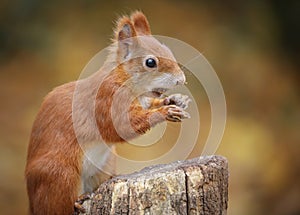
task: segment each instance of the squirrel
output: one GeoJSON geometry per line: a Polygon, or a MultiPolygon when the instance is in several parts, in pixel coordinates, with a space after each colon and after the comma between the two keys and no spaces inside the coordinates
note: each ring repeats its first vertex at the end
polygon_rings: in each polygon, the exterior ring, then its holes
{"type": "Polygon", "coordinates": [[[30,215],[72,214],[80,206],[75,203],[82,194],[90,192],[97,188],[103,181],[115,174],[115,144],[121,143],[144,134],[152,127],[164,121],[180,122],[191,116],[185,111],[190,101],[188,96],[179,94],[165,95],[166,91],[176,86],[185,84],[186,80],[184,73],[170,50],[167,46],[161,43],[152,36],[148,20],[142,12],[136,11],[129,16],[120,17],[116,23],[115,36],[107,59],[99,70],[87,78],[64,84],[56,88],[45,97],[33,124],[28,150],[25,174],[29,204],[30,215]],[[87,157],[93,153],[102,165],[101,169],[94,166],[87,157]],[[99,146],[107,144],[108,148],[103,154],[99,153],[99,146]],[[79,91],[75,89],[78,85],[82,86],[79,91]],[[93,109],[89,106],[92,99],[93,109]],[[76,113],[77,119],[74,119],[74,110],[76,113]],[[74,108],[75,93],[76,95],[76,104],[74,108]],[[75,132],[74,122],[78,128],[75,132]]]}

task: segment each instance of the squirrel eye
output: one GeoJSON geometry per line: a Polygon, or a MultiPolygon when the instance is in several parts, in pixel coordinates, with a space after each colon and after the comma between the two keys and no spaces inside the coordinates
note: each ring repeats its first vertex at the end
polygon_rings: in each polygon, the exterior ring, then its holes
{"type": "Polygon", "coordinates": [[[150,68],[153,68],[157,66],[155,59],[151,58],[147,58],[149,59],[146,59],[145,65],[150,68]]]}

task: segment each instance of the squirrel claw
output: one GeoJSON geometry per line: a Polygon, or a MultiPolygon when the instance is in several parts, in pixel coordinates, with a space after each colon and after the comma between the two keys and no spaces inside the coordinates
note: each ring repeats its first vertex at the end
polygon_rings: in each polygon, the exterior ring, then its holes
{"type": "Polygon", "coordinates": [[[186,109],[187,109],[189,102],[193,101],[186,95],[178,94],[173,94],[169,96],[164,99],[164,104],[167,105],[175,105],[179,107],[180,107],[185,110],[186,109]]]}
{"type": "Polygon", "coordinates": [[[183,120],[181,119],[190,118],[190,114],[183,110],[184,109],[175,105],[170,105],[166,107],[168,107],[168,112],[166,118],[168,120],[174,122],[180,122],[183,120]]]}
{"type": "Polygon", "coordinates": [[[76,201],[74,205],[75,213],[73,214],[77,214],[86,213],[86,209],[83,207],[83,205],[77,202],[76,201]]]}
{"type": "Polygon", "coordinates": [[[75,214],[86,213],[86,210],[83,205],[84,201],[90,199],[91,197],[92,196],[88,193],[83,193],[85,194],[80,195],[76,201],[74,205],[75,213],[75,214]]]}

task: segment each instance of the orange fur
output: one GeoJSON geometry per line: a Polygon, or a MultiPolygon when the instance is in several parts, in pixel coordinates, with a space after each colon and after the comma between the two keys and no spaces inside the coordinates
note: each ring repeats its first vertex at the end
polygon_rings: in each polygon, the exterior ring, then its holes
{"type": "Polygon", "coordinates": [[[81,165],[80,161],[82,152],[78,144],[73,130],[71,114],[72,97],[74,89],[74,82],[57,88],[45,98],[40,110],[33,125],[28,152],[26,171],[27,188],[30,204],[30,210],[31,214],[71,214],[73,210],[73,206],[78,194],[77,188],[81,169],[81,165]]]}
{"type": "Polygon", "coordinates": [[[140,35],[150,35],[151,33],[150,27],[148,21],[142,12],[138,11],[136,11],[131,15],[131,19],[136,30],[140,35]]]}
{"type": "MultiPolygon", "coordinates": [[[[86,148],[92,147],[91,142],[102,140],[111,144],[124,141],[143,134],[152,127],[170,117],[170,109],[174,109],[174,105],[166,105],[163,98],[149,97],[145,94],[137,94],[141,92],[154,90],[157,86],[169,88],[184,83],[185,78],[169,49],[151,37],[144,41],[134,37],[138,35],[150,35],[151,31],[146,17],[140,12],[135,12],[130,17],[123,17],[119,19],[115,32],[115,39],[118,45],[112,45],[111,52],[102,68],[95,74],[85,79],[79,81],[68,83],[56,88],[46,96],[34,122],[28,148],[27,164],[25,173],[27,185],[27,189],[30,205],[30,213],[34,215],[71,214],[74,210],[74,204],[78,196],[87,191],[82,188],[82,175],[89,171],[83,164],[85,159],[83,151],[78,142],[77,138],[84,142],[86,148]],[[72,111],[73,97],[77,84],[81,84],[83,90],[79,91],[77,96],[79,102],[78,113],[82,118],[79,130],[76,137],[73,126],[72,111]],[[142,55],[158,55],[158,65],[155,70],[144,67],[143,58],[126,59],[129,55],[133,57],[137,46],[142,49],[142,55]],[[88,98],[92,98],[96,94],[95,107],[96,127],[92,122],[93,111],[88,105],[88,98]],[[121,64],[111,71],[106,71],[111,63],[121,64]],[[143,99],[149,100],[149,105],[142,104],[143,99]],[[97,136],[97,131],[100,131],[101,138],[97,136]],[[112,117],[113,112],[118,113],[112,117]],[[125,104],[129,104],[127,110],[125,104]]],[[[179,107],[175,107],[175,114],[183,113],[179,107]]],[[[100,178],[103,174],[99,171],[95,175],[100,178]]]]}

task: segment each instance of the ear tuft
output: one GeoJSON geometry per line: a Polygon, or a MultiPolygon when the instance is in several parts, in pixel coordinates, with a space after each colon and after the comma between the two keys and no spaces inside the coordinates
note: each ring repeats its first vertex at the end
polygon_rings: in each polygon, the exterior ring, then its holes
{"type": "Polygon", "coordinates": [[[118,38],[119,42],[121,40],[127,39],[134,36],[132,36],[133,33],[132,28],[129,24],[125,23],[127,24],[124,24],[121,30],[119,31],[118,38]]]}
{"type": "Polygon", "coordinates": [[[128,39],[136,36],[136,32],[133,25],[128,17],[125,16],[121,18],[117,21],[117,27],[115,32],[116,36],[115,36],[118,41],[125,40],[123,39],[128,39]]]}
{"type": "Polygon", "coordinates": [[[131,14],[131,19],[133,23],[134,27],[139,35],[150,35],[151,33],[150,27],[148,21],[146,17],[142,12],[138,11],[135,12],[131,14]]]}
{"type": "Polygon", "coordinates": [[[117,53],[117,59],[119,62],[123,62],[124,60],[128,60],[128,58],[132,55],[134,48],[135,47],[137,43],[137,39],[136,38],[137,34],[133,25],[129,17],[123,16],[125,17],[120,18],[117,23],[117,27],[115,33],[115,37],[117,41],[118,46],[117,53]]]}

